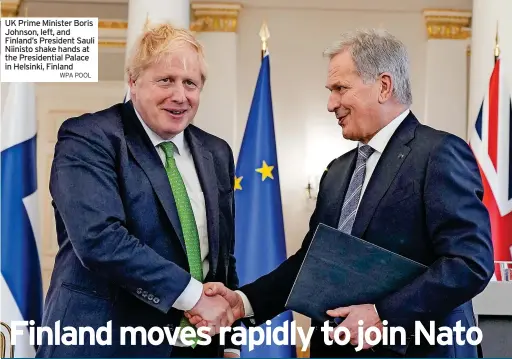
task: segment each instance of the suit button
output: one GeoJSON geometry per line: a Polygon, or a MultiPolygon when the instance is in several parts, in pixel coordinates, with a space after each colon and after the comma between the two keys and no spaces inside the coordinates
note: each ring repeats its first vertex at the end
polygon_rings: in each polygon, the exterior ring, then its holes
{"type": "Polygon", "coordinates": [[[140,288],[139,287],[136,291],[136,292],[139,296],[142,292],[142,289],[140,288]]]}
{"type": "Polygon", "coordinates": [[[161,301],[160,300],[158,297],[154,297],[156,298],[153,298],[153,302],[156,304],[157,304],[161,301]]]}
{"type": "Polygon", "coordinates": [[[151,301],[152,299],[153,301],[154,295],[153,294],[149,294],[147,298],[147,299],[151,301]]]}
{"type": "Polygon", "coordinates": [[[149,292],[145,291],[142,293],[142,297],[145,297],[143,298],[147,297],[148,293],[149,292]]]}

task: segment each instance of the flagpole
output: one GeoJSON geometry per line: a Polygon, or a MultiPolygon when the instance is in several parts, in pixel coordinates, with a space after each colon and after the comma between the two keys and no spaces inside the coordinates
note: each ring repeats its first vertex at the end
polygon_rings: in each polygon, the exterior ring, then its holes
{"type": "MultiPolygon", "coordinates": [[[[238,157],[235,180],[236,211],[235,238],[244,238],[235,249],[238,276],[241,285],[249,283],[275,269],[285,261],[287,256],[277,154],[270,76],[270,65],[268,48],[269,30],[264,21],[258,34],[261,40],[261,61],[247,121],[238,157]]],[[[241,358],[297,358],[296,344],[292,341],[286,345],[275,343],[250,349],[247,345],[242,345],[241,358]]],[[[289,331],[293,318],[293,311],[287,310],[261,326],[267,332],[282,328],[289,331]]]]}
{"type": "Polygon", "coordinates": [[[500,55],[499,41],[498,32],[498,22],[497,24],[496,31],[495,46],[494,51],[495,63],[496,63],[500,55]]]}
{"type": "Polygon", "coordinates": [[[267,52],[268,48],[267,42],[270,36],[269,31],[269,30],[265,21],[264,21],[260,29],[259,34],[260,38],[262,42],[261,59],[262,61],[264,57],[266,52],[267,52]]]}
{"type": "Polygon", "coordinates": [[[146,17],[146,19],[143,27],[143,31],[148,31],[149,29],[149,25],[150,21],[149,16],[149,12],[147,12],[146,17]]]}

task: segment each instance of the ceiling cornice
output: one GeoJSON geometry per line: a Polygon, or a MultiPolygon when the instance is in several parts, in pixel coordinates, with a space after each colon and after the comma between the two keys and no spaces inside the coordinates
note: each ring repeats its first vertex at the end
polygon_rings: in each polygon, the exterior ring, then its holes
{"type": "Polygon", "coordinates": [[[4,17],[13,17],[17,16],[21,1],[19,0],[9,0],[5,1],[1,1],[0,3],[1,9],[1,16],[4,17]]]}
{"type": "Polygon", "coordinates": [[[471,22],[472,12],[468,11],[451,9],[425,9],[423,13],[425,20],[428,38],[431,39],[450,39],[463,40],[471,37],[471,22]]]}

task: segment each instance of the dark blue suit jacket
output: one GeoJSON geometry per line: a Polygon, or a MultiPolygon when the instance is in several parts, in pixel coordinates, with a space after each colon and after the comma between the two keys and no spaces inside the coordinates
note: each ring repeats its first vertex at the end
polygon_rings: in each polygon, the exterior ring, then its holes
{"type": "MultiPolygon", "coordinates": [[[[421,125],[411,112],[395,132],[381,156],[361,200],[352,234],[429,266],[428,271],[405,287],[375,303],[381,319],[389,322],[388,326],[402,326],[408,333],[407,345],[390,347],[377,346],[373,351],[355,352],[352,347],[328,346],[323,344],[323,332],[315,331],[310,355],[317,357],[335,356],[384,356],[403,355],[415,357],[431,356],[438,357],[473,357],[477,355],[477,348],[469,345],[431,346],[423,339],[421,345],[415,347],[413,338],[415,321],[422,321],[427,329],[430,320],[434,320],[437,328],[441,326],[454,327],[459,319],[464,327],[475,326],[475,321],[471,300],[486,287],[493,273],[493,253],[488,212],[482,202],[483,189],[476,161],[468,145],[458,137],[421,125]]],[[[356,161],[356,151],[352,150],[331,162],[321,181],[316,207],[310,221],[310,229],[300,250],[281,265],[277,270],[240,289],[248,296],[255,313],[255,323],[261,323],[283,311],[285,303],[315,230],[320,222],[337,228],[342,205],[356,161]]]]}
{"type": "MultiPolygon", "coordinates": [[[[102,111],[67,120],[59,130],[51,174],[50,187],[54,207],[59,248],[45,304],[43,325],[53,327],[59,320],[61,329],[66,326],[99,328],[112,321],[112,345],[55,346],[47,345],[40,346],[36,355],[47,357],[129,357],[133,356],[154,357],[169,357],[172,349],[166,340],[159,346],[141,345],[141,337],[137,338],[137,345],[120,345],[120,327],[168,327],[172,330],[178,325],[184,313],[171,307],[190,281],[190,277],[183,237],[171,189],[163,164],[134,111],[132,103],[115,105],[102,111]]],[[[226,142],[191,125],[184,132],[191,150],[205,198],[208,232],[210,269],[206,281],[218,281],[233,289],[238,286],[234,255],[234,198],[233,194],[234,164],[232,151],[226,142]]]]}

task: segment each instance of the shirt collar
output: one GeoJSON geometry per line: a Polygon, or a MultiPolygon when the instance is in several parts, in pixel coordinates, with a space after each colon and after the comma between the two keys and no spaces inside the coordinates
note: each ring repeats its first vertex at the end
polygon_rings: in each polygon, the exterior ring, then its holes
{"type": "MultiPolygon", "coordinates": [[[[399,115],[374,135],[374,136],[368,143],[374,150],[382,154],[384,150],[392,136],[396,130],[403,121],[406,118],[410,111],[411,110],[407,109],[399,115]]],[[[360,141],[359,146],[363,145],[360,141]]]]}
{"type": "Polygon", "coordinates": [[[179,154],[183,154],[185,150],[184,132],[181,132],[173,137],[168,139],[164,139],[157,134],[148,126],[134,107],[135,112],[144,129],[152,142],[153,146],[157,147],[160,143],[172,141],[178,153],[179,154]]]}

